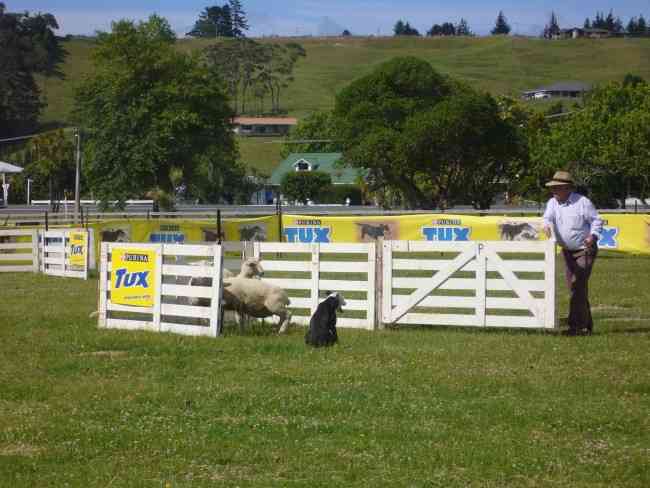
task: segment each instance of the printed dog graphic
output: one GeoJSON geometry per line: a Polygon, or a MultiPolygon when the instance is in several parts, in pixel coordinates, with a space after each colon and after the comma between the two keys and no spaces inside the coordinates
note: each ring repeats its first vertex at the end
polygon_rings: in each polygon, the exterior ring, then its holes
{"type": "Polygon", "coordinates": [[[127,231],[123,229],[107,229],[101,231],[101,240],[104,242],[129,242],[129,236],[127,231]]]}
{"type": "Polygon", "coordinates": [[[356,225],[360,227],[361,233],[361,239],[364,240],[366,236],[371,237],[374,241],[380,237],[390,237],[391,233],[390,226],[384,223],[380,224],[356,223],[356,225]]]}
{"type": "Polygon", "coordinates": [[[506,222],[508,221],[499,223],[499,227],[501,236],[501,240],[511,241],[538,240],[539,233],[533,224],[526,222],[506,222]]]}
{"type": "MultiPolygon", "coordinates": [[[[203,236],[203,241],[210,242],[215,242],[219,241],[219,236],[215,228],[211,229],[202,228],[203,236]]],[[[221,239],[223,240],[225,239],[225,235],[222,229],[221,235],[221,239]]]]}
{"type": "Polygon", "coordinates": [[[266,227],[261,225],[242,225],[239,230],[240,232],[240,241],[266,241],[266,227]]]}

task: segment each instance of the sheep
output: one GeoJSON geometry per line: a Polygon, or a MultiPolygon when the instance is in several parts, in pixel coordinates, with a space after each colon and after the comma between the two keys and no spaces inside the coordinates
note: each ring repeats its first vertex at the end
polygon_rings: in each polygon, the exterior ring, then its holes
{"type": "Polygon", "coordinates": [[[324,301],[320,303],[310,320],[309,328],[305,336],[305,343],[315,347],[326,346],[330,346],[334,344],[338,341],[336,326],[337,319],[336,314],[337,311],[342,311],[342,307],[346,304],[345,300],[342,294],[335,292],[330,294],[324,301]]]}
{"type": "MultiPolygon", "coordinates": [[[[235,275],[230,271],[224,268],[222,274],[224,281],[235,277],[249,279],[257,279],[265,273],[258,259],[254,258],[248,258],[242,262],[239,275],[235,275]]],[[[190,286],[210,286],[212,278],[208,277],[192,277],[189,282],[190,286]]],[[[189,301],[190,305],[198,305],[207,306],[207,299],[195,298],[190,298],[189,301]]],[[[190,264],[197,266],[202,265],[211,266],[210,262],[203,260],[199,261],[196,261],[190,264]]],[[[229,308],[225,302],[223,307],[233,310],[233,308],[229,308]]]]}
{"type": "Polygon", "coordinates": [[[244,325],[244,315],[260,318],[265,318],[275,315],[279,317],[279,334],[286,332],[290,323],[291,314],[287,309],[290,301],[286,291],[281,288],[261,280],[239,277],[224,280],[223,295],[224,308],[234,310],[239,313],[239,328],[243,332],[244,325]]]}

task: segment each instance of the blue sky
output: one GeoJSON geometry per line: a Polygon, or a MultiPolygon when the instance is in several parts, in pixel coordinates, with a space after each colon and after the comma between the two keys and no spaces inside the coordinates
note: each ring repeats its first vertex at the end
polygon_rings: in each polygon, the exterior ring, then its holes
{"type": "MultiPolygon", "coordinates": [[[[503,10],[515,33],[539,35],[552,9],[558,16],[561,27],[582,25],[586,17],[594,18],[596,11],[609,12],[611,7],[626,25],[630,17],[642,14],[650,20],[650,0],[566,0],[562,1],[520,0],[481,1],[477,0],[438,1],[430,0],[320,0],[241,0],[251,26],[248,36],[289,35],[318,35],[339,33],[346,28],[354,34],[390,35],[394,24],[400,17],[424,34],[434,23],[449,21],[456,23],[462,16],[467,19],[472,30],[479,34],[486,34],[493,27],[498,11],[503,10]]],[[[48,12],[54,14],[61,28],[58,34],[91,34],[97,30],[110,30],[110,21],[126,18],[137,20],[145,19],[152,13],[157,13],[167,19],[180,36],[189,30],[201,11],[208,5],[223,4],[225,0],[210,1],[202,0],[164,0],[160,1],[138,0],[116,0],[97,2],[90,0],[0,0],[4,2],[8,11],[48,12]]]]}

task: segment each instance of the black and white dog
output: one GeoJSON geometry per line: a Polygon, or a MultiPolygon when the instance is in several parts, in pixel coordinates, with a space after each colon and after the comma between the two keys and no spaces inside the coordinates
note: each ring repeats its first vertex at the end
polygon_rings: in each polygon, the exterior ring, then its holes
{"type": "Polygon", "coordinates": [[[315,347],[330,346],[338,341],[336,326],[337,319],[336,314],[337,311],[342,311],[342,307],[346,304],[345,300],[342,294],[335,292],[330,294],[324,301],[320,303],[310,320],[309,328],[305,337],[305,343],[315,347]]]}

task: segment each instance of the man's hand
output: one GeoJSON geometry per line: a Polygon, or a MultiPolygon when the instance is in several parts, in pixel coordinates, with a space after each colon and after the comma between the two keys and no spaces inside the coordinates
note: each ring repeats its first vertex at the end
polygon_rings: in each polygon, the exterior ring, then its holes
{"type": "Polygon", "coordinates": [[[551,227],[547,225],[546,224],[543,228],[543,230],[547,238],[551,238],[552,234],[551,227]]]}
{"type": "Polygon", "coordinates": [[[595,236],[592,234],[590,234],[584,241],[584,243],[585,247],[589,248],[593,246],[595,242],[595,236]]]}

